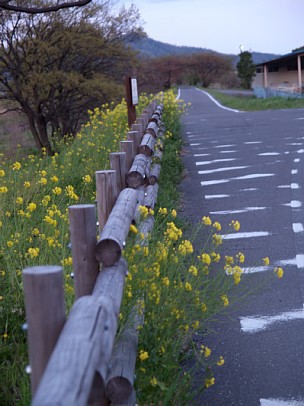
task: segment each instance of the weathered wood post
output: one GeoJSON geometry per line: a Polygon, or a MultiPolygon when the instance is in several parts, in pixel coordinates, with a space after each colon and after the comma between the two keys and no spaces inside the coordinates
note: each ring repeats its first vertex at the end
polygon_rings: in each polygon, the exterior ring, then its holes
{"type": "Polygon", "coordinates": [[[122,152],[112,152],[114,153],[110,153],[110,165],[111,169],[116,171],[117,177],[117,187],[119,192],[126,187],[126,153],[122,152]]]}
{"type": "Polygon", "coordinates": [[[74,281],[76,299],[82,296],[89,295],[92,293],[95,282],[99,272],[99,264],[94,255],[95,246],[97,241],[96,218],[96,214],[95,205],[91,205],[73,205],[68,208],[70,224],[70,234],[72,254],[73,263],[74,281]]]}
{"type": "Polygon", "coordinates": [[[129,231],[130,225],[133,219],[137,202],[137,194],[135,190],[126,187],[120,194],[111,212],[108,220],[101,232],[100,238],[95,248],[95,255],[97,260],[105,266],[112,266],[120,257],[129,231]]]}
{"type": "Polygon", "coordinates": [[[137,131],[139,134],[139,144],[140,142],[144,132],[143,125],[141,123],[137,123],[132,125],[132,131],[137,131]]]}
{"type": "Polygon", "coordinates": [[[134,142],[129,140],[125,140],[127,141],[121,141],[120,144],[120,148],[121,152],[125,152],[126,154],[126,172],[127,174],[131,166],[135,155],[134,142]]]}
{"type": "Polygon", "coordinates": [[[118,195],[117,186],[116,176],[116,171],[112,170],[106,170],[102,171],[95,171],[96,179],[97,207],[98,218],[99,226],[100,232],[104,226],[115,203],[116,199],[118,195]]]}
{"type": "Polygon", "coordinates": [[[140,136],[138,131],[129,131],[127,134],[127,140],[132,141],[133,141],[134,145],[134,152],[136,156],[137,152],[140,142],[140,136]]]}
{"type": "Polygon", "coordinates": [[[31,385],[32,395],[34,395],[39,383],[65,322],[66,312],[65,307],[64,292],[63,271],[61,266],[36,266],[23,269],[23,278],[25,301],[26,317],[28,328],[28,342],[31,371],[31,385]]]}

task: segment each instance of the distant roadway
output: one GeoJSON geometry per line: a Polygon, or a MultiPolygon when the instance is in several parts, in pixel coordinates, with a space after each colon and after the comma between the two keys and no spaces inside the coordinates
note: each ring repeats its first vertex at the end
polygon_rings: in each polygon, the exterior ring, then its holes
{"type": "Polygon", "coordinates": [[[254,293],[251,300],[242,304],[233,313],[233,317],[216,326],[216,333],[206,337],[205,344],[212,347],[215,355],[223,355],[226,364],[215,369],[215,385],[204,392],[195,404],[213,406],[295,406],[304,405],[304,313],[303,309],[304,237],[304,109],[263,111],[259,112],[241,112],[222,108],[201,91],[195,88],[182,88],[181,99],[192,104],[187,113],[183,115],[183,133],[185,152],[183,159],[187,174],[182,184],[183,198],[183,215],[194,222],[199,222],[203,215],[208,215],[213,219],[227,225],[232,220],[239,220],[241,225],[239,232],[225,241],[225,253],[243,251],[246,257],[245,284],[254,287],[273,269],[262,265],[262,258],[268,256],[272,265],[281,266],[285,272],[282,280],[274,279],[263,288],[254,293]]]}

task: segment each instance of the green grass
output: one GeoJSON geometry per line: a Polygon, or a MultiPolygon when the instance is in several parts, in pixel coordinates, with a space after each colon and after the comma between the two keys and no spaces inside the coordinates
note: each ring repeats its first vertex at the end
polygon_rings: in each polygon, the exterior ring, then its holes
{"type": "Polygon", "coordinates": [[[264,110],[283,109],[304,108],[304,99],[300,99],[284,98],[276,97],[264,99],[259,99],[253,96],[235,96],[224,94],[215,90],[211,89],[204,89],[218,100],[222,105],[235,109],[245,111],[257,111],[264,110]]]}

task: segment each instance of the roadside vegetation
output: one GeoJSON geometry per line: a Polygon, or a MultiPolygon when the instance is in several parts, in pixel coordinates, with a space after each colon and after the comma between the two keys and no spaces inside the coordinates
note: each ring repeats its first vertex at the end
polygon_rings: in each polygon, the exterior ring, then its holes
{"type": "MultiPolygon", "coordinates": [[[[120,316],[120,330],[126,322],[131,308],[135,306],[144,312],[144,323],[139,332],[139,340],[136,388],[138,401],[143,404],[150,404],[160,400],[163,404],[188,404],[194,394],[190,375],[197,368],[206,371],[198,390],[204,390],[215,383],[211,368],[219,368],[226,362],[217,351],[204,346],[202,339],[199,344],[195,340],[198,334],[202,335],[208,325],[222,313],[226,312],[237,298],[235,287],[240,284],[245,255],[239,252],[229,255],[222,246],[223,234],[237,230],[241,227],[237,220],[225,225],[202,215],[202,223],[196,227],[186,224],[178,215],[179,196],[176,188],[181,178],[182,167],[179,155],[181,140],[179,133],[179,116],[184,109],[171,90],[164,95],[166,136],[158,204],[154,212],[156,220],[155,227],[148,246],[141,246],[136,239],[140,239],[135,225],[130,228],[130,238],[124,255],[128,261],[130,271],[126,281],[124,301],[120,316]],[[203,228],[204,238],[197,246],[196,238],[203,228]],[[190,358],[194,363],[191,369],[184,367],[190,358]]],[[[33,154],[15,161],[1,157],[0,178],[0,224],[1,228],[0,275],[0,327],[0,338],[1,382],[0,403],[8,405],[28,405],[30,401],[29,377],[25,372],[28,359],[25,333],[21,327],[25,320],[22,285],[22,269],[29,266],[47,264],[60,264],[64,267],[66,299],[69,308],[73,301],[73,282],[70,276],[72,269],[72,259],[68,248],[69,238],[67,211],[69,205],[77,203],[90,203],[95,200],[94,171],[109,168],[109,152],[118,150],[118,142],[125,137],[127,130],[126,103],[122,102],[116,106],[105,105],[90,112],[90,119],[73,140],[58,144],[58,152],[49,157],[44,149],[42,155],[33,154]]],[[[152,211],[142,208],[142,217],[153,215],[152,211]]],[[[150,101],[144,95],[141,99],[140,109],[150,101]]],[[[278,277],[282,277],[282,270],[275,269],[278,277]]]]}
{"type": "Polygon", "coordinates": [[[236,109],[246,111],[255,111],[264,110],[281,109],[304,108],[304,99],[284,98],[276,97],[264,99],[260,99],[253,96],[242,95],[240,89],[240,94],[235,96],[224,94],[220,92],[213,89],[207,88],[209,89],[204,89],[218,100],[222,105],[236,109]]]}

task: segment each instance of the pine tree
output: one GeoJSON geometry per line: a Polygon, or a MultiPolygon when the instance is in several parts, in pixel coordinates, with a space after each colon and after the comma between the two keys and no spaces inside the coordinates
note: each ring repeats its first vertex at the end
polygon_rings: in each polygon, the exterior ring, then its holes
{"type": "Polygon", "coordinates": [[[252,80],[255,75],[256,66],[253,62],[252,57],[252,53],[251,53],[247,51],[242,51],[239,55],[240,59],[237,65],[238,76],[241,80],[241,86],[246,89],[250,89],[252,80]]]}

